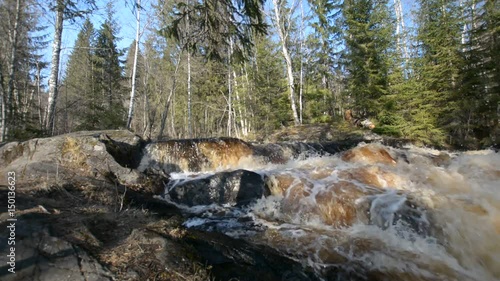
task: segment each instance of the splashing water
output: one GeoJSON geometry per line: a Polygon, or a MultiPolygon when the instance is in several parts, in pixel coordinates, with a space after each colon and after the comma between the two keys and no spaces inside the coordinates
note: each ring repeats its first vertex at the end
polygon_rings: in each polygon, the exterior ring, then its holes
{"type": "MultiPolygon", "coordinates": [[[[254,243],[269,246],[313,269],[320,278],[326,280],[500,280],[500,154],[489,151],[453,153],[411,147],[396,149],[376,144],[362,145],[339,155],[301,158],[278,164],[263,163],[247,157],[230,169],[242,168],[256,172],[263,176],[271,194],[244,208],[237,208],[229,206],[198,206],[184,207],[197,215],[187,221],[184,226],[219,232],[254,243]]],[[[216,171],[199,173],[176,173],[171,176],[177,182],[196,180],[216,171]]]]}

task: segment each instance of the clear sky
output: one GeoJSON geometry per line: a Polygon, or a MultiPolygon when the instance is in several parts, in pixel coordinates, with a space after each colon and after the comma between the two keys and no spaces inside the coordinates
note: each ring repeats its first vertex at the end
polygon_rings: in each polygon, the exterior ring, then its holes
{"type": "MultiPolygon", "coordinates": [[[[128,48],[135,38],[135,31],[136,27],[135,16],[133,13],[133,3],[136,0],[120,0],[116,1],[112,1],[113,3],[115,13],[113,15],[119,27],[119,32],[118,36],[120,39],[117,43],[118,48],[123,49],[128,48]]],[[[63,30],[61,58],[61,74],[64,74],[66,63],[71,53],[78,34],[85,19],[80,19],[75,22],[66,21],[63,30]]],[[[54,29],[54,15],[53,12],[46,14],[42,20],[46,22],[47,28],[44,33],[48,34],[50,43],[46,49],[42,53],[46,61],[50,63],[52,48],[52,40],[54,29]]],[[[97,0],[97,9],[91,14],[90,18],[96,29],[99,29],[106,17],[106,8],[107,0],[97,0]]],[[[150,0],[142,0],[143,5],[149,5],[150,0]]],[[[49,70],[47,69],[45,74],[48,75],[49,70]]]]}
{"type": "MultiPolygon", "coordinates": [[[[96,29],[100,28],[106,17],[106,4],[110,1],[113,3],[115,13],[113,15],[119,27],[119,32],[118,37],[121,39],[117,42],[118,48],[123,49],[128,48],[134,39],[136,26],[135,17],[133,13],[135,0],[97,0],[97,10],[93,12],[90,18],[96,29]]],[[[66,63],[72,51],[77,35],[84,21],[83,19],[74,23],[66,22],[64,27],[63,34],[61,57],[61,74],[64,73],[66,63]]],[[[410,11],[415,9],[415,5],[413,0],[402,0],[403,6],[405,13],[405,19],[407,26],[411,26],[412,23],[410,11]]],[[[48,28],[45,32],[48,34],[49,38],[53,36],[54,24],[54,17],[53,13],[48,13],[43,19],[47,24],[48,28]]],[[[52,45],[50,44],[43,52],[46,61],[50,62],[52,49],[52,45]]],[[[147,11],[149,6],[153,3],[158,0],[140,0],[147,11]]],[[[148,19],[144,12],[141,20],[143,28],[148,19]]],[[[49,70],[46,70],[46,75],[48,75],[49,70]]],[[[266,2],[271,2],[270,0],[266,2]]]]}

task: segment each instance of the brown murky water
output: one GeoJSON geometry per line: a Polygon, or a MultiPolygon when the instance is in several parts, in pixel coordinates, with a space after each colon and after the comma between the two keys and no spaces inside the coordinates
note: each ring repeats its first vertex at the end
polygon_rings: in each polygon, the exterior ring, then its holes
{"type": "Polygon", "coordinates": [[[174,179],[195,179],[220,170],[242,168],[257,172],[265,178],[272,195],[261,199],[246,209],[235,209],[230,207],[202,206],[186,208],[199,215],[186,222],[186,227],[196,227],[211,231],[217,231],[255,243],[267,245],[315,270],[320,278],[326,280],[500,280],[500,154],[492,151],[479,151],[460,153],[453,153],[410,147],[403,149],[396,149],[376,144],[362,145],[339,155],[311,157],[291,160],[281,164],[266,163],[250,157],[242,157],[237,164],[197,173],[172,173],[174,179]],[[251,223],[241,223],[241,216],[251,218],[251,223]]]}

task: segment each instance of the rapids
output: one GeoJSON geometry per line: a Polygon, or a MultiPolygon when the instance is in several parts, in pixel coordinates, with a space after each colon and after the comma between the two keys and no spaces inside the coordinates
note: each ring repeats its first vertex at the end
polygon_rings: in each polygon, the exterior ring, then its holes
{"type": "Polygon", "coordinates": [[[271,163],[260,158],[245,157],[235,164],[197,172],[176,172],[171,174],[172,183],[166,189],[163,198],[170,201],[169,192],[179,182],[193,181],[226,170],[245,169],[262,175],[270,194],[247,206],[218,205],[188,206],[176,203],[191,214],[184,224],[186,227],[219,232],[252,243],[268,246],[312,269],[318,278],[324,280],[500,280],[500,154],[489,150],[457,153],[412,147],[398,149],[377,144],[361,144],[350,150],[334,155],[300,155],[288,161],[271,163]]]}

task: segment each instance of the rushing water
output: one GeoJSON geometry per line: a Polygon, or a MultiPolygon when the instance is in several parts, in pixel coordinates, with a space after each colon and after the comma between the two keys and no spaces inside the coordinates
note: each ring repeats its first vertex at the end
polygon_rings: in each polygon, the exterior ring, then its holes
{"type": "Polygon", "coordinates": [[[351,151],[337,155],[301,157],[279,164],[264,163],[256,159],[244,158],[235,166],[197,173],[173,173],[172,179],[195,180],[217,172],[222,169],[244,168],[261,174],[265,179],[272,194],[245,208],[226,206],[197,206],[184,209],[196,215],[185,222],[185,226],[219,232],[254,243],[267,245],[313,269],[320,278],[326,280],[500,280],[500,154],[492,151],[480,151],[460,153],[450,153],[412,147],[397,149],[380,145],[361,145],[351,151]]]}

